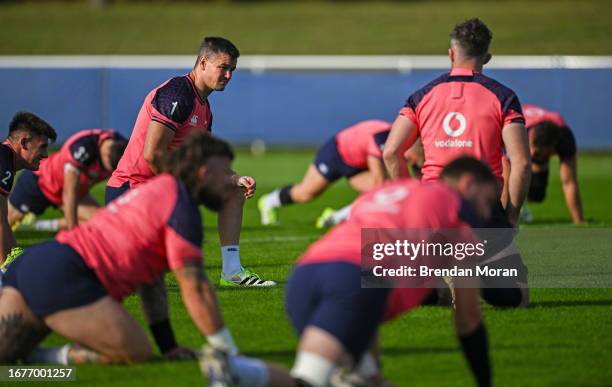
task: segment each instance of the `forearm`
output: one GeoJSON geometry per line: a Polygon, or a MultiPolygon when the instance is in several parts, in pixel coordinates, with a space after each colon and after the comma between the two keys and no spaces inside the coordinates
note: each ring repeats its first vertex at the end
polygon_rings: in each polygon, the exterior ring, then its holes
{"type": "Polygon", "coordinates": [[[225,327],[215,294],[210,284],[207,280],[203,280],[198,283],[187,287],[181,288],[182,296],[187,309],[194,323],[205,336],[210,336],[218,332],[225,327]]]}
{"type": "Polygon", "coordinates": [[[67,192],[64,192],[62,199],[64,206],[64,217],[66,221],[66,225],[67,229],[71,229],[78,224],[77,201],[76,194],[71,191],[67,192]]]}
{"type": "Polygon", "coordinates": [[[509,221],[513,224],[517,224],[520,211],[526,197],[529,187],[531,176],[530,164],[527,162],[517,164],[512,163],[508,181],[508,197],[506,207],[509,221]]]}
{"type": "Polygon", "coordinates": [[[563,190],[565,198],[573,223],[578,224],[584,222],[584,218],[582,206],[581,197],[579,189],[577,182],[563,183],[563,190]]]}
{"type": "Polygon", "coordinates": [[[393,152],[385,152],[384,157],[384,162],[390,179],[396,179],[400,177],[404,176],[401,166],[400,159],[401,161],[401,155],[397,152],[393,152]]]}

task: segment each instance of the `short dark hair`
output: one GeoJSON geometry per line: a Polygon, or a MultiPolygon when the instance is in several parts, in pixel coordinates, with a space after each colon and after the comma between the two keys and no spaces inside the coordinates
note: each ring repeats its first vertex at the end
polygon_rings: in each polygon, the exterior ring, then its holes
{"type": "Polygon", "coordinates": [[[481,57],[488,53],[490,44],[492,39],[492,33],[485,23],[477,18],[473,18],[456,25],[450,35],[451,40],[456,41],[464,51],[465,54],[471,57],[481,57]]]}
{"type": "Polygon", "coordinates": [[[199,49],[198,57],[206,56],[207,57],[222,53],[228,55],[234,59],[236,59],[241,55],[238,49],[232,42],[225,38],[212,36],[208,36],[203,39],[199,49]]]}
{"type": "Polygon", "coordinates": [[[456,179],[460,178],[464,174],[471,174],[479,183],[495,183],[496,179],[488,166],[480,160],[470,156],[462,156],[453,160],[444,167],[441,174],[441,178],[456,179]]]}
{"type": "Polygon", "coordinates": [[[21,131],[23,131],[33,135],[42,136],[46,137],[52,141],[56,141],[57,135],[53,127],[33,113],[25,112],[18,112],[12,119],[9,126],[9,137],[14,133],[21,131]]]}
{"type": "Polygon", "coordinates": [[[113,170],[115,170],[127,146],[128,142],[123,138],[115,138],[110,148],[110,163],[113,170]]]}
{"type": "Polygon", "coordinates": [[[182,180],[190,187],[195,186],[196,173],[199,167],[203,165],[212,157],[224,157],[234,160],[234,153],[230,145],[226,142],[209,134],[201,132],[195,132],[187,137],[180,146],[169,154],[166,159],[164,170],[182,180]]]}
{"type": "Polygon", "coordinates": [[[554,123],[549,121],[544,121],[532,126],[529,130],[534,132],[533,142],[535,146],[546,148],[554,148],[558,145],[559,139],[559,131],[560,127],[554,123]]]}

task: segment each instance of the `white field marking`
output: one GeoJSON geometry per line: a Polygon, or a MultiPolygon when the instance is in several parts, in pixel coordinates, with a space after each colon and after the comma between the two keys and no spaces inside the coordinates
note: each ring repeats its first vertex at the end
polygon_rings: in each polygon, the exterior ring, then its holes
{"type": "MultiPolygon", "coordinates": [[[[240,57],[238,68],[256,73],[268,71],[325,70],[380,70],[406,72],[421,69],[448,69],[450,65],[448,57],[444,55],[409,55],[403,56],[383,55],[251,55],[240,57]]],[[[153,68],[188,69],[192,67],[196,57],[192,55],[53,55],[46,56],[39,55],[0,56],[0,68],[134,68],[149,69],[153,68]]],[[[573,56],[502,55],[493,57],[486,69],[550,69],[554,68],[581,69],[612,68],[612,56],[573,56]]]]}
{"type": "Polygon", "coordinates": [[[300,235],[276,236],[257,238],[245,238],[240,240],[240,244],[247,243],[258,243],[281,242],[299,241],[308,240],[312,240],[316,239],[320,237],[320,235],[315,234],[311,235],[300,235]]]}

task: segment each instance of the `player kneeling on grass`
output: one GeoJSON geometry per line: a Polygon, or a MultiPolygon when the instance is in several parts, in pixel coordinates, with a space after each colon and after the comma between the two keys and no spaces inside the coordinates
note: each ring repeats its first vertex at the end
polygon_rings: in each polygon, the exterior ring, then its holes
{"type": "Polygon", "coordinates": [[[120,303],[122,299],[171,270],[176,276],[184,303],[195,324],[213,346],[230,352],[237,352],[231,335],[225,327],[213,288],[205,276],[202,258],[203,229],[198,205],[203,204],[212,209],[219,209],[234,153],[228,144],[207,134],[199,133],[193,135],[168,157],[166,172],[130,191],[99,211],[91,220],[71,230],[60,233],[55,240],[30,247],[9,266],[0,295],[0,363],[22,360],[34,362],[77,363],[91,362],[108,363],[129,363],[145,361],[153,355],[146,333],[120,303]],[[51,330],[76,343],[60,348],[34,350],[51,330]]]}
{"type": "MultiPolygon", "coordinates": [[[[367,191],[382,183],[386,176],[385,169],[382,159],[382,150],[390,130],[391,123],[379,120],[367,120],[358,123],[339,132],[320,147],[314,161],[309,167],[300,183],[285,186],[261,197],[258,202],[262,225],[269,225],[278,224],[277,208],[294,203],[305,203],[310,202],[326,190],[330,184],[343,177],[347,179],[350,186],[360,193],[367,191]]],[[[322,228],[322,223],[317,225],[322,228]]]]}
{"type": "Polygon", "coordinates": [[[48,220],[40,220],[27,225],[22,222],[21,226],[32,227],[37,230],[55,231],[69,229],[77,225],[79,221],[85,221],[91,218],[100,205],[88,192],[96,184],[109,178],[116,167],[127,144],[127,140],[113,130],[92,129],[80,131],[70,137],[60,150],[42,162],[38,171],[24,171],[19,178],[14,189],[9,196],[9,205],[8,218],[11,226],[19,225],[26,214],[40,215],[50,206],[61,208],[65,218],[48,220]]]}
{"type": "MultiPolygon", "coordinates": [[[[210,385],[221,386],[339,386],[380,385],[384,383],[376,361],[368,350],[373,346],[379,324],[417,306],[433,289],[419,288],[361,288],[361,233],[363,228],[382,229],[455,229],[472,236],[471,226],[490,216],[491,206],[499,194],[495,177],[483,163],[471,157],[462,157],[445,166],[439,181],[421,183],[413,179],[401,179],[386,184],[363,195],[355,202],[351,217],[310,247],[300,259],[287,285],[286,308],[294,327],[301,336],[294,365],[291,371],[250,358],[225,354],[218,350],[206,348],[200,364],[208,376],[210,385]]],[[[456,289],[455,328],[465,355],[479,386],[490,386],[492,381],[486,332],[480,311],[478,280],[474,278],[461,278],[456,281],[471,281],[456,289]]]]}
{"type": "Polygon", "coordinates": [[[21,249],[16,246],[16,241],[8,220],[8,202],[7,198],[12,188],[16,171],[21,169],[32,170],[37,170],[42,160],[47,157],[49,141],[55,141],[57,136],[55,131],[49,124],[32,113],[26,112],[18,112],[10,122],[8,137],[0,145],[0,278],[5,265],[21,253],[21,249]]]}

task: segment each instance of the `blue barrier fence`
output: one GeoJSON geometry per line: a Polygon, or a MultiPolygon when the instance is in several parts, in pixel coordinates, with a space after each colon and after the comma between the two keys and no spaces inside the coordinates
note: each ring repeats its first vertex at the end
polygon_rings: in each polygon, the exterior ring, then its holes
{"type": "MultiPolygon", "coordinates": [[[[294,70],[290,71],[268,70],[262,71],[238,70],[226,91],[213,93],[210,98],[214,116],[213,130],[218,135],[235,143],[248,143],[255,139],[260,139],[271,145],[317,145],[333,133],[357,121],[369,118],[393,120],[408,95],[441,73],[442,69],[417,69],[406,72],[391,70],[294,70]]],[[[161,69],[92,67],[86,68],[22,68],[6,66],[0,69],[0,122],[6,128],[13,114],[20,109],[35,112],[50,122],[58,129],[61,141],[77,130],[87,128],[112,127],[129,136],[138,111],[146,94],[154,87],[171,77],[188,72],[188,68],[165,68],[161,69]]],[[[485,72],[515,90],[522,102],[534,103],[562,113],[575,132],[579,146],[583,149],[612,149],[612,129],[608,120],[612,98],[612,68],[571,69],[567,68],[533,69],[515,69],[492,69],[485,72]]]]}

